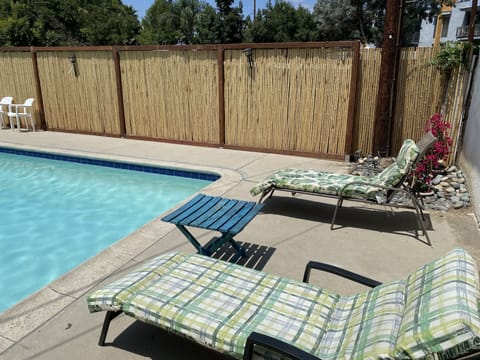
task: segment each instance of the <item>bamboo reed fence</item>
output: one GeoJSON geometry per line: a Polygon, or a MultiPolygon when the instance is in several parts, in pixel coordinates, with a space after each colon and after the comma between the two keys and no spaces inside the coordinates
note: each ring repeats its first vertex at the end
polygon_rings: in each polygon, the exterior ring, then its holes
{"type": "Polygon", "coordinates": [[[449,135],[452,139],[452,150],[449,156],[448,161],[450,164],[456,157],[463,125],[463,118],[465,107],[465,94],[467,90],[469,75],[467,70],[459,68],[453,72],[451,80],[448,84],[442,86],[447,86],[447,99],[445,113],[445,119],[452,125],[449,131],[449,135]]]}
{"type": "Polygon", "coordinates": [[[308,49],[252,49],[252,67],[240,50],[226,50],[225,55],[225,116],[226,144],[257,148],[318,153],[343,156],[345,147],[350,89],[350,82],[353,56],[351,48],[312,48],[308,49]]]}
{"type": "MultiPolygon", "coordinates": [[[[30,52],[12,51],[0,52],[0,67],[3,71],[0,71],[0,98],[6,96],[13,96],[13,103],[23,103],[28,98],[36,98],[36,94],[34,72],[34,68],[32,64],[32,55],[30,52]]],[[[39,106],[37,98],[37,102],[34,102],[34,121],[37,128],[40,128],[39,106]]]]}
{"type": "MultiPolygon", "coordinates": [[[[341,158],[351,150],[369,153],[373,140],[373,130],[381,60],[381,49],[362,49],[358,58],[358,49],[350,42],[337,43],[271,44],[189,46],[46,48],[17,48],[0,49],[2,96],[13,96],[18,103],[29,97],[36,97],[36,122],[51,130],[129,137],[245,149],[341,158]],[[243,50],[251,45],[251,64],[243,50]],[[72,54],[76,59],[75,70],[70,60],[72,54]]],[[[420,139],[427,119],[440,110],[445,80],[436,68],[428,65],[438,50],[434,48],[403,48],[401,52],[396,88],[390,153],[395,154],[405,138],[420,139]]],[[[446,118],[452,124],[451,135],[455,147],[460,132],[468,74],[459,70],[453,73],[447,89],[446,118]]]]}
{"type": "Polygon", "coordinates": [[[218,95],[218,75],[216,51],[208,50],[177,51],[166,50],[164,51],[124,51],[120,52],[126,128],[128,136],[139,137],[158,138],[168,140],[215,144],[219,144],[218,95]]]}
{"type": "Polygon", "coordinates": [[[395,121],[393,125],[392,138],[392,149],[396,152],[400,147],[405,138],[410,138],[417,140],[423,135],[425,128],[426,121],[436,112],[440,111],[440,105],[442,92],[441,85],[441,73],[433,66],[429,65],[429,63],[437,53],[438,48],[409,48],[402,49],[400,59],[394,117],[395,121]]]}
{"type": "Polygon", "coordinates": [[[373,142],[373,134],[375,114],[376,100],[378,89],[378,85],[380,74],[381,52],[379,49],[362,49],[360,52],[360,64],[358,82],[358,87],[355,117],[353,135],[354,133],[353,144],[353,150],[359,150],[364,154],[369,151],[373,142]]]}
{"type": "MultiPolygon", "coordinates": [[[[405,139],[409,138],[417,140],[423,135],[427,120],[435,113],[441,111],[442,94],[446,85],[441,73],[430,63],[438,52],[438,48],[402,48],[401,53],[396,88],[396,101],[394,105],[394,120],[392,125],[391,154],[396,154],[405,139]]],[[[381,54],[381,49],[362,49],[361,54],[361,64],[359,76],[359,89],[357,97],[357,103],[354,132],[354,148],[361,150],[362,154],[368,153],[372,142],[376,99],[378,88],[381,54]]],[[[463,103],[468,77],[466,72],[458,70],[453,73],[447,91],[447,102],[445,110],[445,117],[452,125],[450,135],[454,140],[453,148],[456,148],[462,119],[463,103]]]]}
{"type": "Polygon", "coordinates": [[[39,52],[37,56],[39,76],[41,84],[46,122],[48,128],[91,133],[95,134],[120,135],[118,105],[116,94],[115,74],[113,64],[112,53],[107,51],[78,51],[74,52],[62,51],[49,51],[47,52],[39,52]],[[74,55],[77,63],[72,64],[70,58],[74,55]]]}

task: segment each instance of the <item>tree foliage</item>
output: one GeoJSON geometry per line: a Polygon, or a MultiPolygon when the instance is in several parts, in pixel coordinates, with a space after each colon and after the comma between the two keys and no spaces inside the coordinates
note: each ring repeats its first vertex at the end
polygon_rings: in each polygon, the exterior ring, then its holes
{"type": "Polygon", "coordinates": [[[242,3],[237,7],[233,7],[233,0],[216,0],[218,20],[216,30],[216,43],[238,43],[243,41],[244,22],[243,17],[243,7],[242,3]]]}
{"type": "Polygon", "coordinates": [[[130,6],[123,5],[120,0],[88,0],[90,1],[79,1],[85,4],[80,9],[84,16],[82,20],[81,33],[83,42],[87,44],[104,45],[114,44],[119,45],[128,45],[137,43],[137,37],[140,31],[140,25],[135,10],[130,6]]]}
{"type": "Polygon", "coordinates": [[[200,26],[201,15],[209,5],[198,0],[180,0],[176,1],[170,0],[156,0],[152,6],[147,10],[146,15],[142,21],[142,30],[140,36],[140,42],[143,44],[190,44],[199,42],[198,34],[200,26]]]}
{"type": "MultiPolygon", "coordinates": [[[[215,8],[203,0],[155,0],[140,23],[133,8],[123,4],[121,0],[0,0],[0,46],[32,46],[135,44],[192,44],[258,42],[362,40],[364,44],[382,45],[386,0],[316,0],[313,12],[301,6],[295,7],[286,0],[269,1],[264,9],[259,10],[254,21],[249,17],[244,20],[242,3],[234,7],[234,0],[216,0],[215,8]]],[[[420,28],[421,21],[425,19],[432,20],[439,10],[442,3],[450,4],[453,0],[416,0],[404,2],[402,37],[403,45],[409,45],[408,41],[420,28]]]]}
{"type": "Polygon", "coordinates": [[[283,0],[277,0],[274,5],[269,1],[265,9],[259,11],[254,21],[250,23],[247,32],[247,37],[248,41],[257,42],[275,42],[298,41],[312,41],[316,40],[318,36],[314,16],[306,9],[300,6],[295,9],[290,3],[283,0]]]}
{"type": "Polygon", "coordinates": [[[133,8],[122,4],[121,0],[0,0],[0,46],[43,46],[76,45],[133,44],[139,31],[139,23],[133,8]]]}
{"type": "MultiPolygon", "coordinates": [[[[360,40],[366,44],[382,45],[386,3],[386,0],[317,0],[314,9],[321,40],[360,40]]],[[[452,0],[418,0],[414,1],[405,1],[405,5],[403,11],[403,24],[401,32],[402,44],[407,45],[414,34],[420,30],[421,20],[427,20],[432,21],[435,15],[438,14],[442,4],[452,4],[452,0]]]]}
{"type": "Polygon", "coordinates": [[[233,7],[233,0],[216,0],[217,10],[202,0],[155,0],[154,4],[148,9],[145,17],[142,21],[142,29],[140,39],[141,44],[191,44],[214,43],[230,43],[243,42],[243,28],[244,24],[242,6],[233,7]]]}

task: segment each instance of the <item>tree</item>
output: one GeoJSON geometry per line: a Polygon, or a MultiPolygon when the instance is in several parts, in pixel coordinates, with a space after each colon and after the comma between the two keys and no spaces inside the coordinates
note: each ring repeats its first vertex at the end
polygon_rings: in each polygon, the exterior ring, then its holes
{"type": "Polygon", "coordinates": [[[77,45],[127,44],[134,43],[139,30],[139,23],[133,8],[123,5],[120,0],[0,0],[0,45],[7,46],[44,46],[77,45]]]}
{"type": "MultiPolygon", "coordinates": [[[[314,12],[318,25],[321,40],[360,40],[365,44],[371,43],[377,46],[381,46],[383,38],[383,32],[386,0],[317,0],[314,8],[314,12]]],[[[403,44],[407,44],[414,33],[418,31],[422,20],[425,19],[432,21],[434,17],[439,11],[442,3],[451,5],[452,1],[434,0],[417,0],[415,1],[405,1],[402,32],[401,30],[403,44]]]]}
{"type": "Polygon", "coordinates": [[[199,15],[198,32],[197,37],[198,43],[202,44],[206,44],[217,43],[221,41],[218,39],[216,29],[220,28],[219,27],[219,19],[216,12],[214,8],[208,4],[206,4],[205,8],[199,15]]]}
{"type": "Polygon", "coordinates": [[[0,0],[0,7],[1,16],[0,25],[0,41],[2,46],[28,46],[32,45],[41,46],[48,46],[79,43],[79,27],[80,21],[78,17],[78,8],[74,1],[50,0],[52,1],[40,0],[21,0],[17,1],[9,0],[0,0]]]}
{"type": "Polygon", "coordinates": [[[241,4],[237,7],[232,7],[233,0],[217,0],[217,11],[211,6],[202,0],[156,0],[148,10],[142,22],[143,27],[140,37],[141,44],[183,44],[228,43],[241,42],[243,38],[243,28],[244,24],[241,4]]]}
{"type": "Polygon", "coordinates": [[[171,0],[156,0],[153,4],[146,12],[146,14],[142,21],[142,28],[139,39],[141,44],[176,44],[182,36],[179,31],[178,20],[175,13],[175,3],[171,0]]]}
{"type": "Polygon", "coordinates": [[[218,21],[217,22],[215,32],[216,42],[221,43],[239,43],[243,41],[244,24],[243,15],[243,6],[241,1],[238,7],[232,7],[233,3],[233,0],[216,0],[218,21]]]}
{"type": "Polygon", "coordinates": [[[119,0],[96,0],[94,1],[88,1],[84,7],[80,9],[85,16],[82,22],[81,33],[85,43],[92,45],[127,45],[136,44],[140,29],[140,25],[134,9],[130,6],[126,6],[119,0]]]}
{"type": "Polygon", "coordinates": [[[314,18],[312,14],[306,9],[300,6],[296,10],[290,3],[280,0],[273,5],[269,0],[265,9],[259,10],[254,22],[250,23],[246,35],[247,41],[260,42],[276,42],[299,41],[312,41],[317,39],[318,35],[314,18]]]}
{"type": "Polygon", "coordinates": [[[142,21],[142,29],[139,41],[143,44],[193,44],[209,42],[215,38],[214,31],[217,25],[215,10],[205,2],[198,0],[156,0],[152,6],[147,10],[146,15],[142,21]]]}

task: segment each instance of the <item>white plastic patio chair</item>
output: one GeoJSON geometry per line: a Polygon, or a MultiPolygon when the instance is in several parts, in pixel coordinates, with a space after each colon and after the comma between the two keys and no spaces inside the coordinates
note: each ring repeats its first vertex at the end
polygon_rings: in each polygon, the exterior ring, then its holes
{"type": "Polygon", "coordinates": [[[33,117],[33,106],[34,98],[29,98],[22,104],[10,104],[9,107],[8,116],[10,120],[11,129],[13,130],[15,129],[12,117],[16,119],[16,123],[17,125],[16,130],[29,130],[28,119],[29,119],[32,126],[33,131],[35,131],[35,125],[33,117]],[[23,129],[20,119],[22,116],[25,120],[25,126],[23,129]]]}
{"type": "Polygon", "coordinates": [[[6,121],[6,117],[5,117],[8,113],[8,105],[10,105],[12,103],[13,99],[13,97],[3,97],[0,101],[0,124],[2,129],[7,127],[6,121]]]}

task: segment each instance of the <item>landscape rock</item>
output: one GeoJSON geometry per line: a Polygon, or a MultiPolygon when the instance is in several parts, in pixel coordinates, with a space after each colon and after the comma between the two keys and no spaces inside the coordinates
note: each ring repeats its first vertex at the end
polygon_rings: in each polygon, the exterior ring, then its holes
{"type": "Polygon", "coordinates": [[[452,203],[453,208],[455,209],[459,209],[464,207],[464,204],[461,202],[456,202],[452,203]]]}
{"type": "MultiPolygon", "coordinates": [[[[470,196],[467,186],[468,182],[462,170],[455,166],[451,166],[441,172],[439,172],[432,178],[430,191],[420,193],[425,208],[438,211],[448,211],[451,209],[462,209],[470,206],[470,196]]],[[[359,159],[363,160],[354,164],[351,173],[356,175],[371,176],[380,172],[393,161],[393,158],[374,158],[370,156],[359,159]]],[[[412,205],[410,198],[398,192],[391,201],[397,205],[408,206],[412,205]]]]}
{"type": "Polygon", "coordinates": [[[436,185],[440,184],[440,183],[443,179],[443,175],[437,175],[432,181],[432,185],[436,185]]]}

